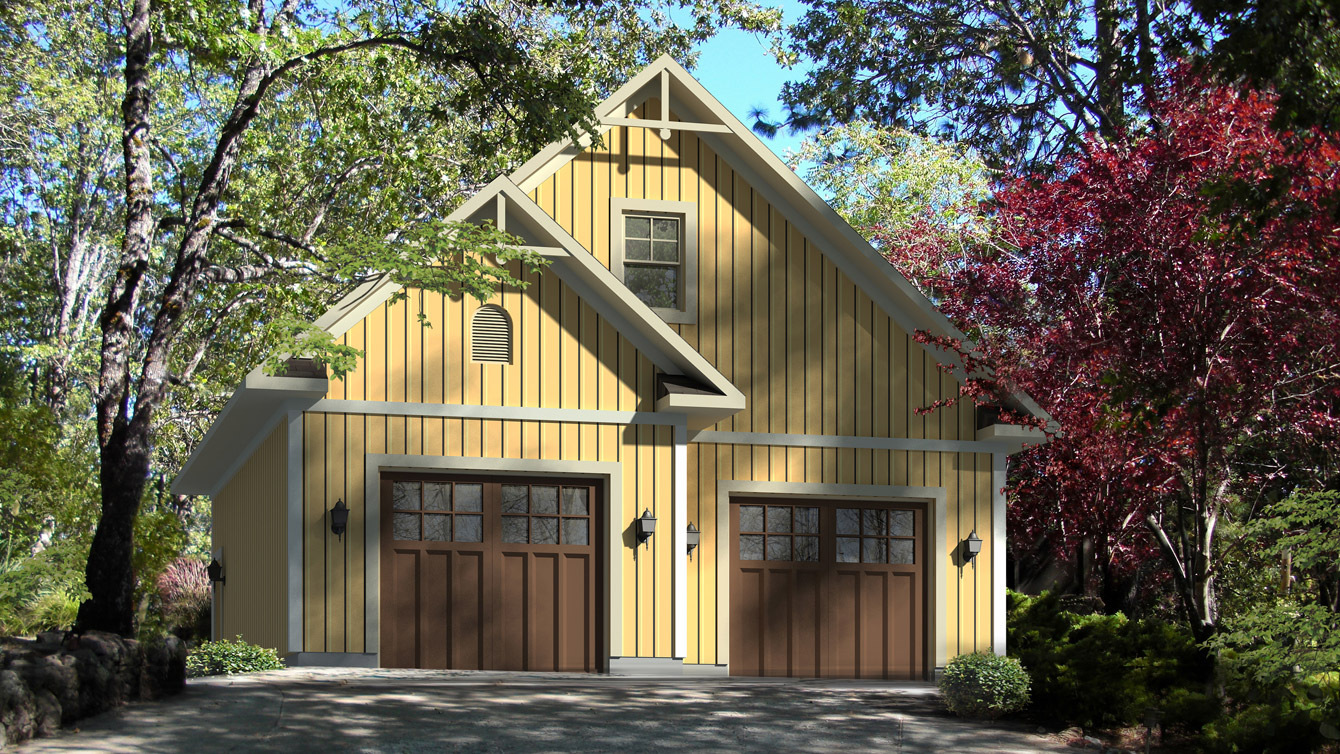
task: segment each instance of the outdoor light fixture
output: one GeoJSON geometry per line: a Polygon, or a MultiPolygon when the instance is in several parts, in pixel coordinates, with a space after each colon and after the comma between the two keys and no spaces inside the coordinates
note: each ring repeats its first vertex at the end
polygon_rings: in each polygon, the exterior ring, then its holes
{"type": "Polygon", "coordinates": [[[208,578],[210,582],[222,584],[225,583],[223,568],[216,557],[206,568],[208,578]]]}
{"type": "Polygon", "coordinates": [[[636,534],[639,545],[645,543],[654,535],[657,519],[650,513],[649,509],[644,509],[644,513],[636,521],[636,534]]]}
{"type": "Polygon", "coordinates": [[[962,555],[965,561],[973,561],[976,556],[980,553],[983,541],[976,533],[974,529],[962,543],[962,555]]]}
{"type": "Polygon", "coordinates": [[[349,509],[340,498],[330,512],[331,532],[342,540],[342,535],[346,530],[349,513],[349,509]]]}
{"type": "Polygon", "coordinates": [[[691,521],[687,529],[686,534],[687,552],[691,561],[692,553],[699,544],[700,536],[700,532],[691,521]]]}

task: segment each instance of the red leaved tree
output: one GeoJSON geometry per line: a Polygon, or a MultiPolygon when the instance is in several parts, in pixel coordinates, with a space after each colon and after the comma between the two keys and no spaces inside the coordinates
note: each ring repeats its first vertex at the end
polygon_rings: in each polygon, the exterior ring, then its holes
{"type": "MultiPolygon", "coordinates": [[[[963,261],[928,282],[951,317],[970,328],[986,358],[996,366],[995,385],[1027,391],[1060,422],[1064,435],[1017,458],[1011,477],[1013,539],[1018,544],[1045,535],[1061,553],[1088,539],[1095,545],[1100,575],[1106,577],[1161,556],[1194,633],[1202,639],[1215,631],[1216,528],[1233,497],[1278,475],[1298,474],[1297,461],[1320,448],[1335,451],[1340,401],[1340,246],[1336,212],[1340,183],[1340,145],[1331,135],[1282,133],[1270,125],[1274,107],[1271,96],[1206,84],[1189,73],[1179,73],[1154,111],[1156,129],[1112,143],[1090,141],[1087,150],[1045,181],[1018,179],[998,192],[997,246],[975,245],[963,261]]],[[[931,254],[902,238],[901,253],[931,254]]]]}

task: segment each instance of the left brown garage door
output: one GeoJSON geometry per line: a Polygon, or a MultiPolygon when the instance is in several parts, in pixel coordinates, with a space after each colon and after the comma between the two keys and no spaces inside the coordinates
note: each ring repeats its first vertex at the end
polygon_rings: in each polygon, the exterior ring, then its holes
{"type": "Polygon", "coordinates": [[[560,671],[596,671],[597,519],[596,484],[542,479],[413,476],[387,473],[381,480],[381,569],[380,636],[381,664],[386,667],[560,671]]]}

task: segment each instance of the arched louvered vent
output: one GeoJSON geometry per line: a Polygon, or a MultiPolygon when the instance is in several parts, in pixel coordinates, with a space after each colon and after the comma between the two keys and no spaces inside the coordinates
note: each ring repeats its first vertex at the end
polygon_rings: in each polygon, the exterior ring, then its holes
{"type": "Polygon", "coordinates": [[[478,309],[472,318],[471,333],[472,340],[471,347],[472,360],[476,362],[511,364],[511,321],[505,310],[495,305],[485,305],[478,309]]]}

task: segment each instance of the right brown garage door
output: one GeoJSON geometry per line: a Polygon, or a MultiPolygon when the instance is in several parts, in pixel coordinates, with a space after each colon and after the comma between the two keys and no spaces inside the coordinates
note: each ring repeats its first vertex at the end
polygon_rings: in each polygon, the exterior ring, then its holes
{"type": "Polygon", "coordinates": [[[918,506],[870,502],[826,503],[760,499],[733,500],[731,508],[730,668],[733,675],[913,679],[926,678],[924,556],[926,548],[924,510],[918,506]]]}

